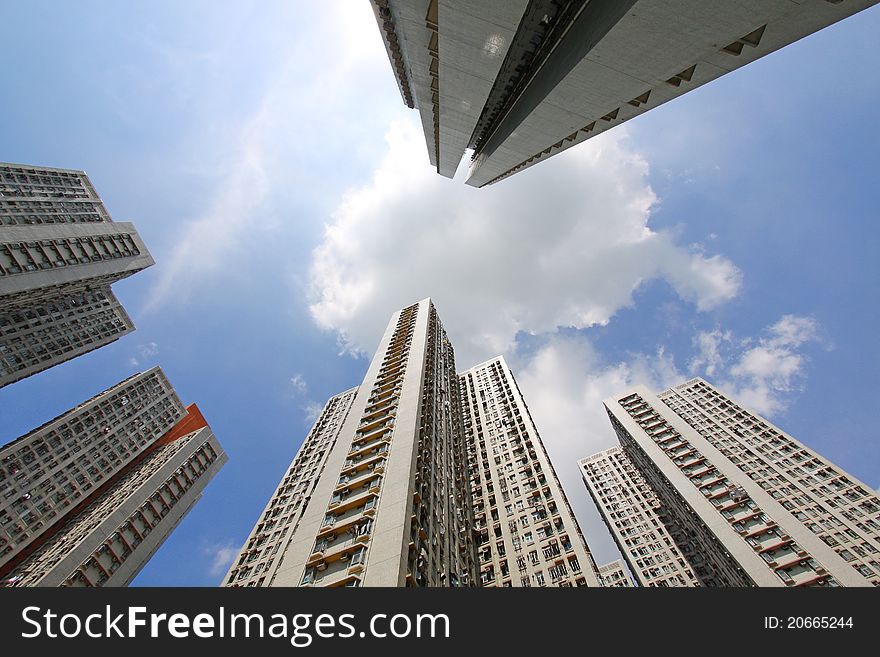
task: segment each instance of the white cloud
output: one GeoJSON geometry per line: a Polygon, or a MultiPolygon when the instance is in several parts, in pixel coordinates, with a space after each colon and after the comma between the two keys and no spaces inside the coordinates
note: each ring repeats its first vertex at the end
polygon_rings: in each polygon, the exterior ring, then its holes
{"type": "Polygon", "coordinates": [[[323,405],[311,400],[303,406],[303,410],[305,413],[303,420],[304,424],[311,425],[316,421],[323,409],[323,405]]]}
{"type": "Polygon", "coordinates": [[[297,401],[299,409],[304,412],[303,421],[304,424],[310,426],[315,422],[323,409],[323,405],[319,403],[310,397],[307,383],[304,377],[299,373],[290,378],[289,382],[292,387],[292,392],[290,396],[297,401]]]}
{"type": "Polygon", "coordinates": [[[238,549],[231,540],[223,543],[210,545],[202,550],[209,562],[208,569],[209,576],[218,577],[226,573],[235,557],[238,553],[238,549]]]}
{"type": "Polygon", "coordinates": [[[688,364],[691,374],[704,373],[715,380],[718,386],[749,408],[769,417],[782,411],[787,407],[792,393],[802,388],[807,358],[797,350],[806,343],[818,340],[818,325],[813,318],[785,315],[778,321],[764,330],[764,336],[757,339],[736,340],[730,331],[723,332],[719,329],[698,334],[694,341],[700,353],[688,364]]]}
{"type": "Polygon", "coordinates": [[[306,382],[304,378],[301,374],[297,374],[290,378],[290,382],[296,395],[305,395],[308,391],[308,387],[306,382]]]}
{"type": "Polygon", "coordinates": [[[213,198],[208,201],[206,210],[202,215],[186,223],[177,236],[171,252],[160,264],[158,281],[150,292],[145,307],[147,311],[154,311],[172,298],[184,301],[198,279],[217,270],[254,217],[269,189],[265,163],[265,133],[269,103],[265,103],[243,129],[239,144],[233,147],[235,164],[221,182],[213,198]]]}
{"type": "Polygon", "coordinates": [[[128,364],[133,367],[138,367],[143,363],[153,359],[159,354],[159,348],[157,342],[149,342],[137,345],[136,349],[137,355],[133,356],[128,359],[128,364]]]}
{"type": "Polygon", "coordinates": [[[700,310],[709,310],[737,295],[742,274],[727,258],[677,244],[671,235],[648,227],[651,209],[658,201],[647,182],[648,166],[643,158],[629,149],[623,129],[604,134],[541,165],[517,175],[515,183],[504,182],[479,190],[439,177],[427,163],[422,134],[411,122],[396,122],[387,134],[389,149],[369,184],[349,191],[338,206],[313,257],[310,272],[311,314],[320,327],[337,331],[344,350],[371,352],[392,310],[431,295],[456,346],[460,367],[508,350],[519,330],[535,333],[553,331],[559,326],[585,327],[607,323],[618,310],[631,304],[633,292],[648,279],[662,278],[700,310]]]}
{"type": "Polygon", "coordinates": [[[652,354],[635,353],[618,362],[604,362],[589,340],[583,337],[568,337],[556,334],[531,356],[520,363],[516,357],[511,358],[511,365],[530,410],[555,464],[565,465],[617,443],[601,400],[641,383],[653,390],[659,390],[681,382],[687,378],[677,368],[673,359],[662,346],[652,354]]]}
{"type": "Polygon", "coordinates": [[[723,364],[724,360],[721,354],[721,347],[732,340],[732,333],[728,331],[722,331],[718,327],[714,330],[700,333],[693,340],[694,344],[698,349],[698,353],[689,363],[689,370],[692,374],[702,370],[707,376],[711,377],[715,375],[717,369],[723,364]]]}

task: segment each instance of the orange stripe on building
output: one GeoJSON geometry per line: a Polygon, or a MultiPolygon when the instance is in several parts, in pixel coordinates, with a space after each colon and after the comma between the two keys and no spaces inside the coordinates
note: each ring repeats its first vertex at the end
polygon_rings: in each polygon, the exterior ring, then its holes
{"type": "Polygon", "coordinates": [[[208,426],[207,422],[197,405],[194,403],[186,407],[187,415],[184,417],[158,440],[154,443],[154,447],[168,444],[197,430],[208,426]]]}

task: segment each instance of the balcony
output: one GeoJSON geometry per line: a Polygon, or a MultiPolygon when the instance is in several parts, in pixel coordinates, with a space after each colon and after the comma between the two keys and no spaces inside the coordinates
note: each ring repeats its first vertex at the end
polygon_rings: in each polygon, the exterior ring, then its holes
{"type": "Polygon", "coordinates": [[[355,460],[350,458],[346,460],[340,473],[343,476],[348,476],[352,478],[348,481],[354,482],[365,473],[380,474],[384,471],[384,461],[386,457],[386,453],[383,453],[355,460]]]}
{"type": "Polygon", "coordinates": [[[336,539],[330,542],[327,536],[318,540],[314,549],[306,563],[307,567],[315,566],[319,563],[324,562],[328,564],[341,559],[345,561],[350,560],[352,554],[360,549],[370,540],[369,532],[358,535],[353,535],[349,532],[338,532],[333,535],[336,539]]]}
{"type": "Polygon", "coordinates": [[[368,508],[365,506],[359,508],[355,507],[347,509],[345,513],[337,515],[334,521],[321,527],[317,534],[317,538],[323,538],[331,534],[335,534],[341,531],[345,531],[352,526],[368,518],[372,518],[375,514],[375,504],[368,508]]]}
{"type": "MultiPolygon", "coordinates": [[[[686,460],[684,459],[674,459],[674,461],[683,472],[698,465],[706,461],[704,456],[698,454],[692,458],[686,460]]],[[[696,474],[696,472],[693,472],[688,475],[692,477],[701,476],[696,474]]]]}
{"type": "Polygon", "coordinates": [[[381,379],[375,384],[372,392],[374,396],[378,396],[382,393],[387,392],[391,392],[397,386],[399,386],[399,378],[393,378],[386,381],[381,379]]]}
{"type": "Polygon", "coordinates": [[[391,441],[389,437],[385,437],[377,443],[370,443],[354,446],[348,454],[349,459],[353,460],[357,457],[366,457],[371,451],[376,450],[374,454],[384,454],[389,450],[391,441]]]}
{"type": "Polygon", "coordinates": [[[374,404],[366,408],[360,423],[359,428],[365,426],[382,417],[386,417],[388,413],[396,410],[392,400],[388,399],[378,404],[374,404]]]}
{"type": "Polygon", "coordinates": [[[394,414],[389,415],[383,415],[371,421],[366,422],[362,422],[357,431],[358,437],[352,442],[357,442],[367,440],[377,432],[383,429],[394,427],[394,414]]]}
{"type": "Polygon", "coordinates": [[[375,405],[383,401],[389,400],[400,388],[391,388],[384,390],[381,392],[374,392],[368,400],[368,409],[370,405],[375,405]]]}
{"type": "Polygon", "coordinates": [[[348,495],[356,495],[360,489],[364,489],[368,488],[371,490],[378,487],[382,479],[372,470],[358,472],[356,476],[351,477],[345,476],[341,478],[334,491],[334,495],[345,494],[345,491],[349,491],[348,495]],[[379,482],[373,482],[374,479],[379,480],[379,482]]]}
{"type": "Polygon", "coordinates": [[[338,514],[346,511],[352,508],[363,504],[376,495],[378,490],[378,486],[373,486],[360,488],[337,501],[331,501],[329,509],[338,514]]]}

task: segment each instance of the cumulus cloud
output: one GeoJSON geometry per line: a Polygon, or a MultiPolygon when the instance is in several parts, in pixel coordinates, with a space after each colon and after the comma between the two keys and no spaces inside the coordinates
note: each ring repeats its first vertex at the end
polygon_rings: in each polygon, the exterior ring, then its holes
{"type": "Polygon", "coordinates": [[[586,337],[555,334],[531,356],[525,359],[511,358],[511,366],[554,463],[567,464],[617,443],[601,400],[641,383],[653,390],[659,390],[681,382],[687,378],[679,371],[672,356],[661,346],[653,353],[632,353],[624,360],[607,362],[586,337]]]}
{"type": "Polygon", "coordinates": [[[423,137],[413,122],[396,122],[387,134],[388,150],[369,185],[349,190],[335,211],[319,246],[314,250],[310,272],[311,315],[321,327],[337,331],[343,349],[371,353],[392,310],[428,296],[434,299],[454,340],[461,367],[509,350],[518,331],[537,333],[553,331],[559,326],[586,327],[607,323],[618,310],[631,304],[633,292],[648,279],[665,278],[682,298],[693,303],[698,310],[708,310],[734,297],[740,288],[741,272],[725,256],[704,254],[702,248],[678,245],[672,235],[649,228],[650,212],[658,200],[647,182],[648,164],[629,147],[623,129],[606,133],[516,177],[514,183],[505,182],[479,190],[439,177],[426,162],[423,137]]]}
{"type": "Polygon", "coordinates": [[[308,425],[314,424],[323,409],[323,406],[317,402],[311,400],[303,406],[304,416],[303,422],[308,425]]]}
{"type": "Polygon", "coordinates": [[[208,562],[208,572],[211,577],[218,577],[226,573],[238,552],[238,548],[231,540],[221,543],[215,544],[205,547],[202,551],[208,562]]]}
{"type": "Polygon", "coordinates": [[[698,353],[690,362],[690,373],[703,374],[715,379],[717,385],[748,407],[768,417],[785,410],[793,393],[802,388],[807,357],[798,351],[805,343],[819,341],[817,322],[813,318],[791,315],[785,315],[763,331],[764,335],[758,338],[737,340],[730,331],[715,330],[700,333],[693,339],[698,353]]]}

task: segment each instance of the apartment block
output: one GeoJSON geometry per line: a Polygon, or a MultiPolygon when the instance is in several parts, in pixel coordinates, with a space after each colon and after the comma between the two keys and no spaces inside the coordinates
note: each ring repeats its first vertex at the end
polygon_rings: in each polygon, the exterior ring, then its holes
{"type": "Polygon", "coordinates": [[[84,172],[0,163],[0,387],[9,384],[105,345],[134,330],[133,323],[112,292],[111,284],[152,265],[154,261],[131,223],[113,221],[84,172]]]}
{"type": "MultiPolygon", "coordinates": [[[[708,585],[739,586],[871,586],[874,574],[856,560],[852,545],[876,547],[859,534],[854,538],[838,525],[838,514],[821,505],[829,525],[851,539],[846,552],[806,521],[794,515],[803,510],[802,493],[771,486],[787,478],[784,468],[775,468],[765,454],[776,447],[771,440],[783,441],[782,434],[772,436],[773,427],[753,414],[750,419],[752,431],[740,442],[716,434],[695,415],[690,420],[703,430],[703,435],[659,397],[640,386],[605,401],[605,405],[624,452],[654,492],[675,530],[670,532],[684,556],[698,554],[702,561],[690,564],[698,578],[708,585]],[[753,467],[772,469],[774,479],[764,479],[751,468],[747,471],[741,464],[754,457],[753,467]]],[[[832,477],[842,485],[841,492],[855,492],[854,506],[860,511],[863,524],[880,521],[877,497],[858,481],[836,469],[832,477]]],[[[804,446],[786,437],[782,443],[786,448],[781,465],[804,468],[804,472],[794,471],[799,476],[832,467],[804,446]]],[[[707,399],[703,412],[711,414],[715,405],[726,411],[733,404],[698,378],[674,389],[686,397],[707,399]]],[[[668,391],[662,394],[674,405],[684,403],[668,391]]],[[[724,426],[727,417],[719,412],[713,420],[724,426]]],[[[745,421],[745,411],[733,410],[734,418],[739,411],[745,421]]]]}
{"type": "Polygon", "coordinates": [[[469,468],[480,564],[480,582],[482,586],[530,587],[535,586],[600,586],[597,569],[512,373],[502,357],[497,357],[460,373],[459,384],[464,420],[464,432],[468,446],[469,468]]]}
{"type": "MultiPolygon", "coordinates": [[[[299,522],[311,501],[314,490],[323,473],[328,455],[335,445],[358,391],[356,387],[330,398],[283,477],[233,564],[224,579],[224,585],[242,587],[273,586],[278,566],[286,559],[288,546],[299,522]]],[[[373,472],[380,461],[376,459],[371,463],[365,462],[361,472],[373,472]]],[[[353,534],[351,538],[356,539],[359,534],[353,534]]]]}
{"type": "Polygon", "coordinates": [[[184,407],[159,367],[129,378],[0,448],[0,586],[121,586],[130,581],[198,499],[202,491],[227,458],[196,405],[184,407]]]}
{"type": "Polygon", "coordinates": [[[598,572],[603,587],[633,587],[632,582],[627,574],[624,566],[622,560],[615,560],[599,567],[598,572]]]}
{"type": "Polygon", "coordinates": [[[683,384],[661,392],[657,398],[718,450],[852,567],[876,586],[880,585],[880,497],[873,488],[835,465],[758,414],[750,411],[702,378],[695,378],[683,384]]]}
{"type": "Polygon", "coordinates": [[[617,546],[641,586],[667,587],[711,585],[711,581],[702,582],[694,570],[702,558],[692,547],[666,511],[654,491],[627,456],[624,450],[618,446],[595,454],[578,462],[586,486],[617,546]]]}
{"type": "MultiPolygon", "coordinates": [[[[462,433],[454,351],[430,298],[394,313],[360,387],[336,397],[338,414],[330,402],[288,472],[310,492],[308,506],[278,512],[284,523],[271,527],[273,545],[270,575],[247,570],[252,552],[265,532],[266,512],[245,545],[224,581],[226,585],[252,584],[266,586],[474,586],[477,568],[467,467],[467,451],[462,433]],[[324,451],[317,459],[321,465],[299,474],[310,450],[324,451]]],[[[265,559],[264,552],[253,560],[265,559]]]]}
{"type": "Polygon", "coordinates": [[[419,111],[430,162],[441,175],[452,178],[467,148],[473,153],[466,184],[479,187],[495,183],[832,24],[877,4],[877,0],[739,0],[735,2],[708,2],[701,0],[506,0],[371,0],[381,35],[404,102],[419,111]]]}

